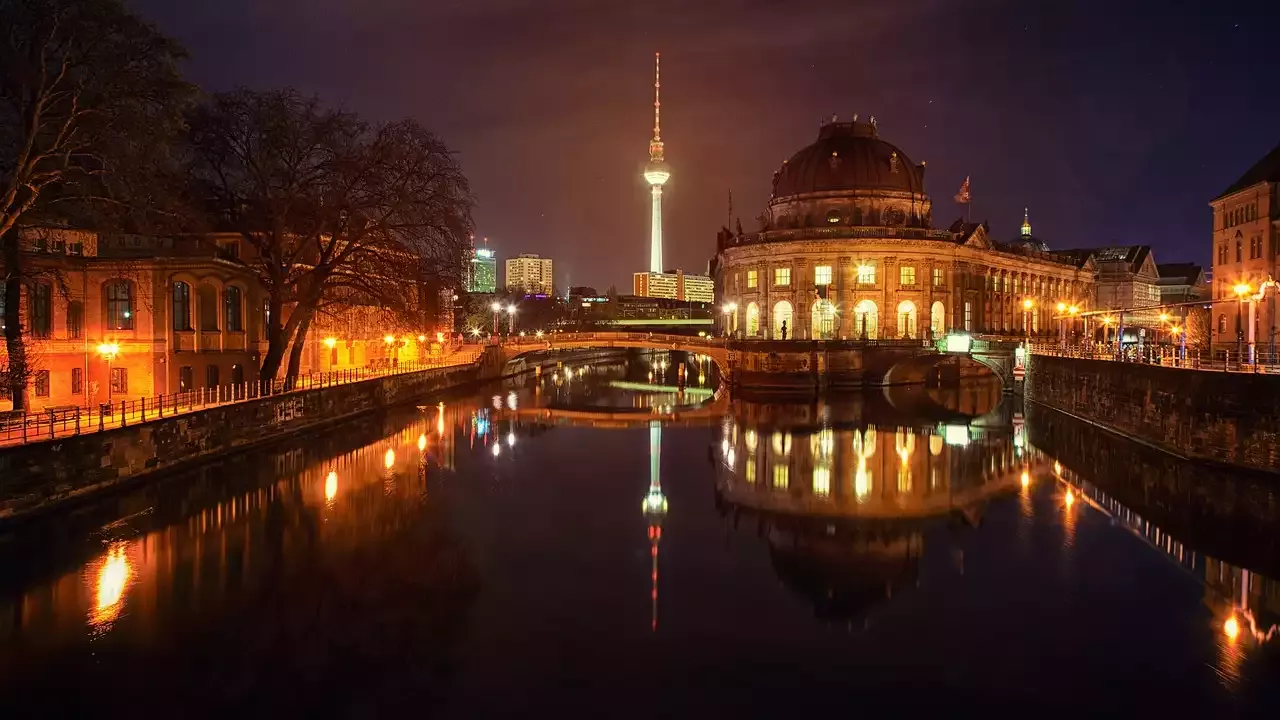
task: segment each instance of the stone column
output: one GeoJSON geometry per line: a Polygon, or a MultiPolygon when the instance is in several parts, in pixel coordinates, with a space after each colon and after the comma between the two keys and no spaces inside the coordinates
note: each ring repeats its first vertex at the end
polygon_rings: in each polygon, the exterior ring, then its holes
{"type": "Polygon", "coordinates": [[[897,337],[897,311],[895,299],[899,285],[898,268],[898,262],[896,257],[886,257],[883,262],[884,276],[881,283],[882,289],[878,324],[879,338],[892,339],[897,337]]]}

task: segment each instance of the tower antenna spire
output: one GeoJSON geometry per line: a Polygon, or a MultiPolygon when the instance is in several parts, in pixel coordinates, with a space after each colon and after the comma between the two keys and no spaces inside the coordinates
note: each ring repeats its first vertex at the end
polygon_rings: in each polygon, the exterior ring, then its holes
{"type": "Polygon", "coordinates": [[[661,139],[660,122],[660,52],[655,52],[654,112],[655,118],[654,135],[650,145],[650,156],[651,162],[664,162],[664,146],[661,139]]]}

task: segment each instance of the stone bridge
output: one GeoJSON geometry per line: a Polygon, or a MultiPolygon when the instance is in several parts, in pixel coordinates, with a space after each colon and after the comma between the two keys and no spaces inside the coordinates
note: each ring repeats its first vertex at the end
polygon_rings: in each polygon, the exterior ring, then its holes
{"type": "Polygon", "coordinates": [[[715,362],[724,381],[746,389],[814,390],[826,387],[850,387],[924,383],[948,374],[946,366],[956,367],[955,376],[959,378],[959,359],[966,358],[986,366],[998,376],[1008,392],[1014,388],[1013,368],[1017,342],[997,339],[965,337],[965,343],[948,348],[947,340],[856,340],[852,341],[776,340],[740,340],[658,333],[608,331],[604,332],[559,333],[517,339],[489,347],[503,365],[529,353],[569,349],[628,348],[690,352],[705,355],[715,362]]]}

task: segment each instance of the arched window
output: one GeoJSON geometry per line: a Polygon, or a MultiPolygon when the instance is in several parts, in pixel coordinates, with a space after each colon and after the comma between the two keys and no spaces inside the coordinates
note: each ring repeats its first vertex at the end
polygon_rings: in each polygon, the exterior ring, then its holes
{"type": "Polygon", "coordinates": [[[858,337],[868,339],[876,339],[878,335],[878,308],[874,301],[865,299],[856,304],[854,311],[854,334],[858,337]]]}
{"type": "Polygon", "coordinates": [[[210,285],[202,283],[197,290],[198,295],[200,326],[200,331],[218,331],[217,317],[218,311],[216,299],[216,289],[210,285]]]}
{"type": "Polygon", "coordinates": [[[243,331],[243,311],[242,290],[236,286],[228,286],[225,290],[225,328],[230,331],[243,331]]]}
{"type": "Polygon", "coordinates": [[[773,311],[772,326],[771,326],[773,338],[782,338],[784,331],[784,324],[787,339],[794,337],[793,307],[789,301],[783,300],[775,304],[773,311]]]}
{"type": "Polygon", "coordinates": [[[134,314],[132,290],[132,283],[126,280],[115,280],[107,282],[104,286],[105,310],[107,330],[132,330],[134,326],[134,314]]]}
{"type": "Polygon", "coordinates": [[[813,339],[833,339],[835,335],[835,306],[828,300],[816,300],[811,309],[811,333],[813,339]]]}
{"type": "Polygon", "coordinates": [[[191,293],[189,284],[182,281],[173,282],[171,304],[172,326],[175,331],[187,331],[192,330],[190,308],[191,293]]]}
{"type": "Polygon", "coordinates": [[[904,300],[897,306],[898,330],[898,336],[905,339],[916,337],[917,331],[917,310],[915,304],[909,300],[904,300]]]}
{"type": "Polygon", "coordinates": [[[759,327],[760,313],[759,306],[754,301],[748,304],[746,312],[746,337],[756,337],[759,333],[759,327]]]}
{"type": "Polygon", "coordinates": [[[931,307],[931,316],[930,325],[932,333],[936,337],[940,337],[946,333],[946,314],[945,305],[940,301],[935,301],[931,307]]]}

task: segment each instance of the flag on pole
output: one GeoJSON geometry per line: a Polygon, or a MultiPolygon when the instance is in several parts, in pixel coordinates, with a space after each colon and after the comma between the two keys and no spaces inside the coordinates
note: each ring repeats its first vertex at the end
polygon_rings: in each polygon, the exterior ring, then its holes
{"type": "Polygon", "coordinates": [[[960,188],[958,193],[954,198],[957,203],[964,204],[968,204],[971,202],[970,181],[970,177],[968,175],[960,188]]]}

